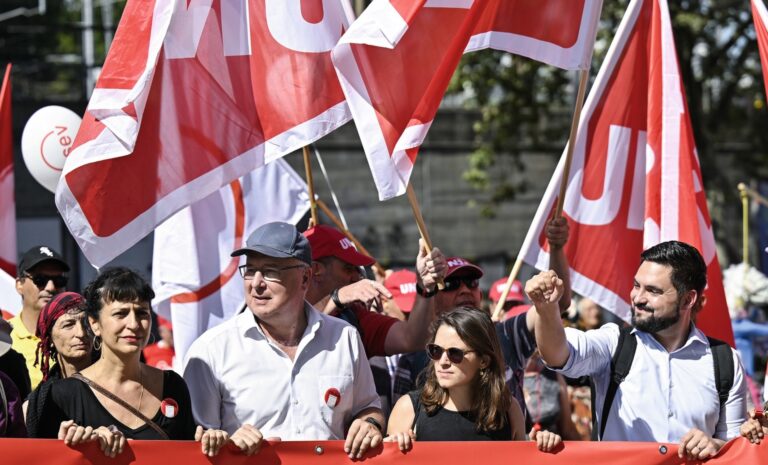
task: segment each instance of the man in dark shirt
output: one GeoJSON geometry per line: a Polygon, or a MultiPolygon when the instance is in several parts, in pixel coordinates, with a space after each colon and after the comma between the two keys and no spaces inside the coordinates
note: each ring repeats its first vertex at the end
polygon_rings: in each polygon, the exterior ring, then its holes
{"type": "Polygon", "coordinates": [[[22,355],[11,348],[12,342],[10,334],[12,328],[6,320],[0,319],[0,372],[2,372],[12,380],[18,390],[21,399],[25,399],[31,391],[31,385],[25,359],[22,355]]]}

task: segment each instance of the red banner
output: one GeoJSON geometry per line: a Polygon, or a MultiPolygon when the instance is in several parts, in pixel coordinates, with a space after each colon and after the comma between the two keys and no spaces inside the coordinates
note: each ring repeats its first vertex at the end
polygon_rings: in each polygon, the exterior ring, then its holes
{"type": "Polygon", "coordinates": [[[13,157],[13,142],[11,100],[11,64],[7,64],[0,88],[0,238],[0,270],[12,277],[16,276],[16,232],[13,157]]]}
{"type": "MultiPolygon", "coordinates": [[[[33,464],[50,461],[54,456],[56,465],[81,465],[85,464],[104,465],[167,465],[171,463],[182,463],[186,465],[209,465],[213,462],[231,465],[241,464],[268,465],[337,465],[343,463],[353,463],[343,451],[343,441],[285,442],[265,445],[258,454],[250,457],[225,449],[215,458],[211,459],[201,453],[199,444],[191,442],[167,441],[130,441],[121,455],[112,459],[104,456],[95,443],[71,448],[56,440],[26,439],[1,439],[0,444],[0,455],[7,464],[33,464]]],[[[544,453],[537,450],[534,443],[528,442],[416,442],[412,450],[403,454],[394,443],[387,443],[355,462],[412,465],[469,465],[479,463],[486,465],[507,465],[514,463],[533,465],[567,465],[578,464],[601,465],[679,465],[696,463],[677,458],[677,444],[605,442],[568,442],[554,453],[544,453]]],[[[768,440],[756,446],[741,438],[728,442],[721,450],[718,456],[705,462],[710,465],[756,465],[764,463],[768,452],[768,440]]]]}
{"type": "Polygon", "coordinates": [[[351,16],[347,1],[257,0],[224,1],[218,0],[129,0],[59,183],[56,198],[57,208],[91,264],[101,266],[142,238],[169,216],[266,163],[314,141],[348,121],[350,116],[330,58],[330,51],[349,24],[351,16]]]}
{"type": "MultiPolygon", "coordinates": [[[[574,291],[589,297],[626,320],[630,317],[629,296],[641,251],[662,241],[679,240],[697,247],[708,266],[707,301],[696,322],[697,326],[708,335],[733,344],[733,336],[704,188],[682,81],[677,60],[673,35],[666,0],[632,0],[585,104],[576,141],[563,211],[572,228],[566,251],[571,267],[571,281],[574,291]]],[[[520,251],[526,262],[540,268],[548,267],[549,257],[542,230],[558,195],[563,163],[562,158],[520,251]]]]}

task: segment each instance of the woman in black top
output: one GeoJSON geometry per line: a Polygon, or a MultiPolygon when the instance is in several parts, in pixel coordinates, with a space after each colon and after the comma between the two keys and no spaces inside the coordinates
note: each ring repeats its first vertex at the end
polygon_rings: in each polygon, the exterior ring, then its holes
{"type": "MultiPolygon", "coordinates": [[[[517,402],[512,400],[511,395],[505,384],[503,358],[493,323],[487,313],[477,309],[464,307],[442,315],[432,326],[431,339],[427,347],[428,356],[434,361],[426,367],[426,381],[423,388],[399,399],[392,412],[388,426],[388,440],[398,442],[402,450],[410,449],[412,440],[439,441],[454,441],[521,440],[525,438],[523,414],[517,402]]],[[[541,450],[550,450],[560,442],[560,437],[549,432],[531,431],[541,450]]]]}
{"type": "Polygon", "coordinates": [[[53,383],[50,389],[50,401],[40,414],[36,437],[59,438],[69,445],[98,439],[105,454],[113,457],[122,451],[126,438],[142,439],[202,440],[204,454],[215,455],[228,438],[225,432],[217,430],[203,431],[201,427],[195,427],[188,390],[182,378],[174,372],[155,369],[140,362],[140,355],[149,338],[151,325],[150,303],[154,293],[148,283],[136,273],[125,268],[114,268],[105,271],[86,287],[84,293],[89,326],[95,337],[94,346],[101,351],[100,358],[80,373],[53,383]]]}

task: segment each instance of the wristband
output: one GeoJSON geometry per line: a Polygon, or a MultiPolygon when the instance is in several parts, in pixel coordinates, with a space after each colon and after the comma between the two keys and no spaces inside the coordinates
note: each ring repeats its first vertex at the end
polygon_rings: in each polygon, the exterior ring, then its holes
{"type": "Polygon", "coordinates": [[[331,292],[330,297],[336,307],[340,310],[346,309],[346,305],[341,303],[341,302],[338,295],[338,289],[335,289],[331,292]]]}
{"type": "Polygon", "coordinates": [[[417,283],[416,288],[417,293],[421,296],[425,298],[430,298],[436,295],[438,291],[436,286],[433,290],[429,291],[424,288],[420,283],[417,283]]]}
{"type": "Polygon", "coordinates": [[[364,421],[371,424],[378,429],[379,432],[383,434],[383,428],[382,426],[375,418],[371,417],[365,417],[364,421]]]}

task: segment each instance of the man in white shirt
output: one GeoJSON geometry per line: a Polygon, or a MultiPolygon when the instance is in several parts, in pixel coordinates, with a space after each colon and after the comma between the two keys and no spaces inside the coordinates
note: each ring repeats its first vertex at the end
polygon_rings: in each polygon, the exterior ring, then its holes
{"type": "Polygon", "coordinates": [[[304,300],[311,276],[311,249],[307,240],[293,225],[275,222],[259,227],[248,239],[245,247],[232,252],[232,257],[246,255],[246,263],[238,268],[244,282],[248,310],[225,323],[206,332],[190,346],[184,377],[189,388],[195,419],[207,428],[223,429],[232,435],[233,442],[249,454],[258,450],[263,437],[278,437],[284,440],[319,440],[342,439],[347,429],[345,449],[353,458],[360,458],[366,450],[382,442],[383,417],[369,366],[356,329],[339,319],[321,314],[304,300]]]}
{"type": "MultiPolygon", "coordinates": [[[[726,441],[739,435],[739,427],[746,419],[746,385],[737,351],[732,351],[734,366],[733,382],[726,401],[721,405],[716,386],[712,350],[706,336],[694,325],[696,313],[702,308],[707,266],[694,246],[671,240],[650,248],[641,254],[641,260],[630,296],[634,329],[629,336],[636,338],[637,346],[628,375],[619,385],[604,426],[603,440],[631,441],[679,442],[678,456],[701,460],[715,455],[726,441]]],[[[564,287],[562,280],[551,269],[533,277],[526,285],[526,292],[536,308],[535,334],[541,354],[547,364],[569,377],[592,376],[596,389],[596,414],[599,419],[611,376],[611,361],[618,344],[620,329],[613,323],[585,333],[562,325],[558,303],[564,287]]]]}

